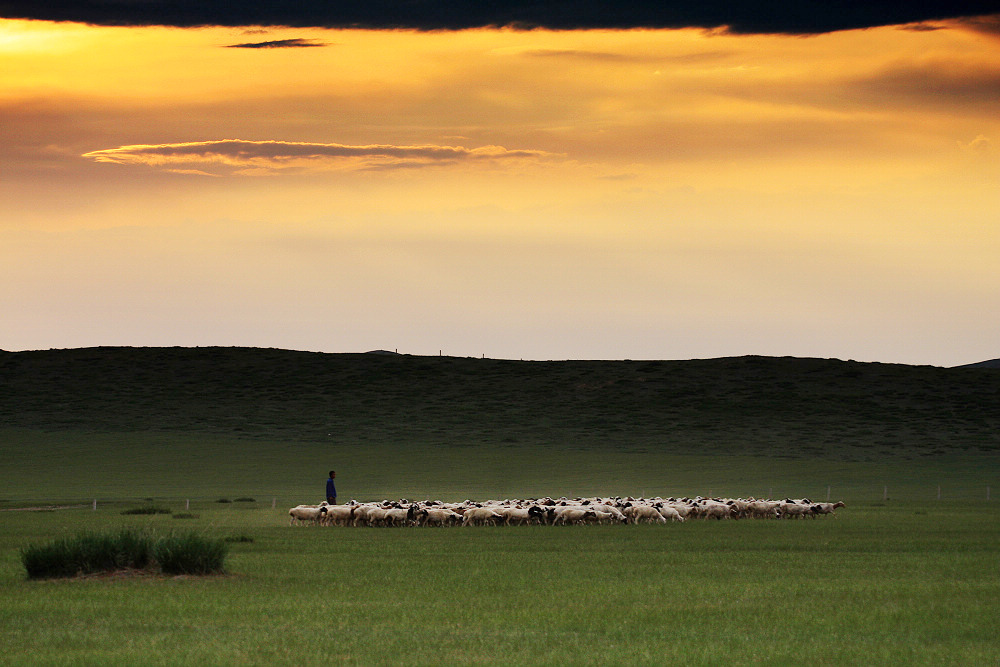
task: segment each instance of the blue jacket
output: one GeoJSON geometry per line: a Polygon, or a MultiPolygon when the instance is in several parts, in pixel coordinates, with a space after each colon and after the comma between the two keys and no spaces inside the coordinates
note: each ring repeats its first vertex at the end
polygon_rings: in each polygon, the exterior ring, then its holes
{"type": "Polygon", "coordinates": [[[335,481],[333,478],[328,478],[326,486],[326,497],[336,497],[337,493],[336,494],[335,481]]]}

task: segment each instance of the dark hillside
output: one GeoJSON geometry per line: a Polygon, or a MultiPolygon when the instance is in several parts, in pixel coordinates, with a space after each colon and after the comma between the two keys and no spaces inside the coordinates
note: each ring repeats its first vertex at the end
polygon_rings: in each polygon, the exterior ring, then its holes
{"type": "Polygon", "coordinates": [[[528,362],[465,358],[369,354],[327,354],[251,348],[94,348],[28,352],[0,352],[0,423],[10,427],[55,431],[215,433],[270,440],[361,444],[387,441],[428,445],[507,444],[621,448],[633,452],[651,448],[697,453],[761,453],[793,457],[818,455],[859,460],[890,454],[907,456],[1000,449],[1000,374],[988,369],[952,369],[814,359],[747,357],[684,361],[592,361],[528,362]]]}
{"type": "Polygon", "coordinates": [[[981,368],[1000,369],[1000,359],[994,359],[985,361],[958,366],[957,368],[981,368]]]}

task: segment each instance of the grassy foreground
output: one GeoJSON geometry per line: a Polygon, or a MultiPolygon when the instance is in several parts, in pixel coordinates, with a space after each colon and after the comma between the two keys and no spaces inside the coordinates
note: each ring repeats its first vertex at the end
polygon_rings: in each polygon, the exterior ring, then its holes
{"type": "Polygon", "coordinates": [[[995,620],[999,613],[1000,512],[992,505],[944,501],[939,504],[894,503],[842,509],[838,518],[812,521],[696,522],[670,526],[538,527],[459,529],[353,529],[288,527],[282,508],[198,505],[199,519],[184,523],[217,537],[248,535],[254,542],[232,544],[225,577],[96,577],[79,580],[27,581],[16,555],[22,544],[80,530],[125,525],[170,529],[170,516],[122,516],[116,509],[5,513],[0,541],[0,623],[4,636],[4,664],[331,664],[684,664],[951,665],[996,664],[1000,659],[995,620]]]}
{"type": "Polygon", "coordinates": [[[440,665],[961,665],[1000,664],[995,621],[1000,615],[1000,421],[1000,375],[995,370],[934,368],[819,360],[742,358],[685,362],[538,362],[298,353],[278,350],[100,349],[0,354],[0,631],[3,665],[67,664],[440,665]],[[831,498],[849,503],[834,520],[688,523],[682,525],[423,529],[289,528],[287,506],[320,500],[327,469],[336,468],[341,499],[508,497],[543,495],[714,495],[831,498]],[[230,539],[225,576],[100,575],[79,579],[29,581],[19,558],[22,548],[87,531],[114,531],[133,526],[167,534],[182,527],[212,539],[230,539]],[[122,514],[155,504],[175,514],[122,514]]]}

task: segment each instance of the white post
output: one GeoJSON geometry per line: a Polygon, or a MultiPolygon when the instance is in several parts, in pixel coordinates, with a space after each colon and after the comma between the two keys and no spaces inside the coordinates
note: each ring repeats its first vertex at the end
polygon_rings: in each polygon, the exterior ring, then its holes
{"type": "Polygon", "coordinates": [[[887,501],[888,499],[888,489],[886,484],[884,487],[883,497],[883,501],[887,501]]]}
{"type": "Polygon", "coordinates": [[[93,511],[96,511],[97,509],[97,499],[94,499],[93,502],[92,507],[93,511]]]}
{"type": "Polygon", "coordinates": [[[272,500],[272,509],[275,509],[276,507],[276,497],[273,497],[272,500]]]}
{"type": "Polygon", "coordinates": [[[939,484],[937,487],[937,500],[941,500],[941,487],[939,484]]]}
{"type": "Polygon", "coordinates": [[[829,502],[831,498],[831,486],[829,485],[828,484],[826,498],[827,502],[829,502]]]}
{"type": "Polygon", "coordinates": [[[190,509],[190,500],[188,499],[186,499],[185,509],[188,510],[190,509]]]}

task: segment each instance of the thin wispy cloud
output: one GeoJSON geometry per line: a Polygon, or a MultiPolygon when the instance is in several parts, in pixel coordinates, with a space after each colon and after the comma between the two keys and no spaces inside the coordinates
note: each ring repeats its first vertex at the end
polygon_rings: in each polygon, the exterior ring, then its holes
{"type": "Polygon", "coordinates": [[[323,47],[329,44],[317,39],[293,38],[289,39],[242,43],[227,45],[227,48],[262,49],[323,47]]]}
{"type": "Polygon", "coordinates": [[[499,146],[485,146],[470,148],[460,146],[371,144],[367,145],[272,141],[220,140],[182,143],[129,145],[84,153],[83,157],[105,163],[146,166],[186,173],[200,172],[212,175],[227,174],[258,174],[291,171],[321,171],[330,170],[353,171],[406,169],[476,163],[498,163],[559,157],[552,153],[535,150],[514,150],[499,146]]]}

